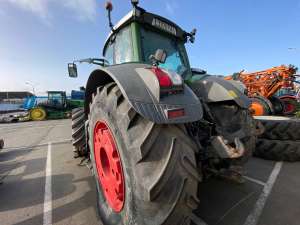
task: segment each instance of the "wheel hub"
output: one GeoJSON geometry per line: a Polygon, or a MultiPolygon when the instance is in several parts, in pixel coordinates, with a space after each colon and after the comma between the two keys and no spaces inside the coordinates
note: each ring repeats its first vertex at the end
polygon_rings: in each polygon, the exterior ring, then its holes
{"type": "Polygon", "coordinates": [[[122,166],[119,154],[113,135],[108,127],[105,122],[98,121],[94,129],[94,152],[95,160],[99,181],[101,185],[103,192],[109,206],[116,212],[120,212],[123,208],[125,200],[125,185],[122,166]]]}
{"type": "Polygon", "coordinates": [[[252,102],[251,106],[250,107],[253,112],[253,115],[259,116],[264,115],[264,107],[260,104],[256,102],[252,102]]]}
{"type": "Polygon", "coordinates": [[[38,110],[34,111],[33,115],[35,116],[33,117],[39,117],[43,114],[39,111],[38,110]]]}
{"type": "Polygon", "coordinates": [[[35,108],[30,111],[30,116],[32,120],[37,121],[45,119],[46,115],[46,112],[41,108],[35,108]]]}

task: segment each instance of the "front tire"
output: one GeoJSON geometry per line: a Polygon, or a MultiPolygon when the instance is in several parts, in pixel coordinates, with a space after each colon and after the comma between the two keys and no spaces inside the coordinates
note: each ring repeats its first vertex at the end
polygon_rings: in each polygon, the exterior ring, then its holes
{"type": "Polygon", "coordinates": [[[41,107],[36,107],[32,109],[31,109],[29,113],[29,116],[32,121],[41,121],[46,119],[47,115],[47,113],[45,109],[41,107]]]}
{"type": "Polygon", "coordinates": [[[122,94],[118,86],[113,82],[101,88],[98,88],[94,96],[90,106],[89,123],[89,143],[91,151],[91,160],[93,165],[98,195],[98,210],[103,223],[107,225],[184,225],[190,224],[192,212],[197,206],[198,202],[197,195],[198,182],[200,181],[195,158],[196,146],[180,127],[173,125],[158,125],[142,117],[136,113],[122,94]],[[97,124],[105,123],[107,127],[106,132],[110,133],[119,155],[122,174],[124,178],[124,195],[122,207],[114,207],[111,203],[112,199],[104,193],[105,189],[109,187],[101,181],[99,172],[106,167],[102,160],[99,165],[97,154],[105,148],[103,144],[95,144],[97,124]]]}
{"type": "Polygon", "coordinates": [[[82,157],[87,155],[86,143],[85,126],[85,118],[84,109],[82,108],[76,108],[72,110],[72,117],[71,115],[72,121],[72,141],[74,157],[76,158],[78,157],[82,157]]]}
{"type": "Polygon", "coordinates": [[[0,149],[3,149],[4,147],[4,140],[2,139],[0,139],[0,149]]]}

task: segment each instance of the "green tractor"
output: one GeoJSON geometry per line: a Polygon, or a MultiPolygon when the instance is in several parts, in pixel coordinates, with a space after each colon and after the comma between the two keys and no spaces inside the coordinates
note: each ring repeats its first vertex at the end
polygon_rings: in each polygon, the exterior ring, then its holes
{"type": "Polygon", "coordinates": [[[248,110],[250,101],[241,91],[236,83],[226,81],[222,78],[207,75],[205,71],[191,68],[185,46],[189,42],[194,42],[196,31],[186,32],[177,25],[166,18],[150,13],[138,6],[138,1],[132,0],[133,10],[122,19],[116,26],[112,25],[111,18],[112,4],[107,2],[108,17],[111,30],[103,49],[103,58],[98,59],[94,58],[79,60],[68,64],[69,77],[77,77],[77,62],[84,62],[99,65],[99,68],[91,72],[87,81],[84,107],[75,110],[72,123],[74,148],[77,155],[86,155],[90,158],[96,183],[98,210],[103,224],[110,225],[177,225],[200,224],[200,220],[193,213],[199,203],[197,192],[199,183],[208,175],[213,174],[241,181],[243,165],[251,155],[255,145],[255,123],[248,110]]]}
{"type": "Polygon", "coordinates": [[[31,120],[35,121],[39,121],[47,119],[59,119],[68,118],[71,114],[71,110],[75,108],[82,107],[83,105],[83,101],[77,100],[73,100],[67,99],[66,94],[66,92],[62,91],[48,91],[48,98],[46,102],[44,102],[40,103],[29,111],[29,116],[31,120]]]}

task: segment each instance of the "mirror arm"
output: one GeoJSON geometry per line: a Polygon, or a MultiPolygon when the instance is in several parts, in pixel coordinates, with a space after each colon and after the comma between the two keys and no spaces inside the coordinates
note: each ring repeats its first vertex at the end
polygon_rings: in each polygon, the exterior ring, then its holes
{"type": "Polygon", "coordinates": [[[105,66],[105,63],[109,64],[109,63],[106,59],[92,58],[86,58],[88,59],[74,60],[73,63],[85,63],[98,65],[103,66],[105,66]]]}
{"type": "Polygon", "coordinates": [[[73,63],[87,63],[91,64],[91,60],[93,59],[90,58],[86,58],[88,59],[74,60],[73,63]]]}
{"type": "Polygon", "coordinates": [[[103,66],[104,66],[104,63],[100,63],[94,62],[92,64],[103,66]]]}

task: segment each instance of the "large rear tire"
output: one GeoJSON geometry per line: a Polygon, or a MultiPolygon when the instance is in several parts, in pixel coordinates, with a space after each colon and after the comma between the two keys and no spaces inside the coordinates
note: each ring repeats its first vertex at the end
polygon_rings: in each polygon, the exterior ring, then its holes
{"type": "Polygon", "coordinates": [[[93,100],[90,106],[89,123],[89,144],[91,151],[91,158],[97,187],[98,199],[98,210],[103,223],[107,225],[189,225],[192,218],[192,212],[198,205],[197,192],[198,182],[200,181],[195,158],[196,146],[180,127],[175,125],[157,125],[136,113],[122,94],[118,86],[113,82],[101,88],[93,95],[93,100]],[[101,171],[109,171],[110,165],[114,166],[119,160],[118,175],[119,180],[107,172],[103,174],[101,171]],[[125,188],[118,187],[117,191],[112,194],[109,190],[109,182],[106,182],[106,178],[112,179],[113,183],[118,183],[125,188]],[[106,157],[103,151],[109,153],[111,149],[116,149],[113,157],[106,157]],[[105,134],[108,138],[98,138],[105,134]]]}
{"type": "Polygon", "coordinates": [[[300,140],[300,120],[298,119],[294,119],[285,117],[273,116],[263,116],[259,117],[255,117],[256,120],[260,121],[263,125],[265,129],[264,133],[260,136],[260,138],[273,140],[300,140]]]}
{"type": "Polygon", "coordinates": [[[82,108],[76,108],[72,110],[72,141],[74,156],[75,158],[79,157],[86,156],[87,152],[86,149],[86,145],[85,126],[85,118],[84,109],[82,108]]]}
{"type": "Polygon", "coordinates": [[[269,160],[282,161],[286,161],[291,162],[300,161],[300,141],[288,141],[276,140],[258,139],[255,150],[254,155],[261,158],[269,160]]]}

